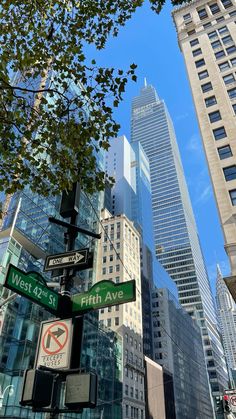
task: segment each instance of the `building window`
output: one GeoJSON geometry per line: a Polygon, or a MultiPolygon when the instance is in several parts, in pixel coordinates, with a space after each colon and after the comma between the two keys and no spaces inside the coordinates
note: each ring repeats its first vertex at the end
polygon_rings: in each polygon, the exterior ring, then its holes
{"type": "Polygon", "coordinates": [[[111,319],[107,319],[107,327],[111,327],[111,319]]]}
{"type": "Polygon", "coordinates": [[[222,3],[225,9],[226,9],[232,6],[232,4],[231,0],[221,0],[222,3]]]}
{"type": "Polygon", "coordinates": [[[233,104],[232,106],[235,116],[236,114],[236,104],[233,104]]]}
{"type": "Polygon", "coordinates": [[[104,256],[103,259],[103,263],[106,263],[106,256],[104,256]]]}
{"type": "Polygon", "coordinates": [[[118,265],[120,264],[116,265],[116,272],[119,272],[120,270],[120,265],[118,265]]]}
{"type": "Polygon", "coordinates": [[[222,39],[222,43],[223,41],[224,45],[228,45],[226,44],[233,42],[233,40],[231,36],[229,35],[228,35],[223,38],[222,39]]]}
{"type": "Polygon", "coordinates": [[[126,405],[126,415],[128,418],[129,414],[129,405],[126,405]]]}
{"type": "Polygon", "coordinates": [[[119,326],[119,317],[115,317],[115,326],[119,326]]]}
{"type": "Polygon", "coordinates": [[[118,275],[115,279],[115,282],[118,283],[120,282],[120,277],[118,275]]]}
{"type": "Polygon", "coordinates": [[[215,39],[213,38],[217,37],[217,33],[215,30],[209,33],[208,34],[209,39],[215,39]]]}
{"type": "Polygon", "coordinates": [[[229,191],[230,196],[231,200],[233,206],[236,206],[236,189],[229,191]]]}
{"type": "Polygon", "coordinates": [[[209,6],[212,14],[216,14],[216,13],[220,12],[220,9],[217,3],[214,3],[210,5],[209,6]]]}
{"type": "Polygon", "coordinates": [[[221,35],[223,35],[223,34],[228,32],[228,30],[227,26],[224,26],[218,29],[218,33],[221,35]]]}
{"type": "Polygon", "coordinates": [[[125,395],[129,396],[128,395],[128,385],[126,383],[125,388],[125,395]]]}
{"type": "Polygon", "coordinates": [[[135,398],[138,399],[138,389],[135,389],[135,398]]]}
{"type": "Polygon", "coordinates": [[[231,157],[232,155],[231,147],[229,145],[222,147],[218,148],[218,153],[221,160],[224,159],[231,157]]]}
{"type": "Polygon", "coordinates": [[[212,41],[211,45],[213,49],[216,49],[222,46],[221,42],[218,40],[217,40],[213,42],[212,41]]]}
{"type": "Polygon", "coordinates": [[[205,60],[203,59],[201,59],[195,62],[196,69],[197,68],[198,68],[204,65],[205,65],[205,60]]]}
{"type": "Polygon", "coordinates": [[[134,391],[133,387],[130,387],[130,397],[134,397],[134,391]]]}
{"type": "Polygon", "coordinates": [[[217,103],[215,96],[212,96],[205,99],[206,108],[207,107],[209,107],[217,103]]]}
{"type": "Polygon", "coordinates": [[[218,59],[224,56],[225,56],[225,52],[222,50],[215,53],[216,60],[217,59],[218,59]]]}
{"type": "Polygon", "coordinates": [[[209,76],[208,72],[209,71],[205,70],[199,73],[198,74],[199,79],[201,80],[209,76]]]}
{"type": "Polygon", "coordinates": [[[229,68],[230,68],[229,62],[227,61],[224,62],[218,65],[221,72],[229,68]]]}
{"type": "MultiPolygon", "coordinates": [[[[198,10],[198,14],[201,21],[202,20],[208,17],[207,13],[205,8],[198,10]]],[[[228,1],[230,0],[226,0],[228,1]]]]}
{"type": "Polygon", "coordinates": [[[223,77],[224,82],[226,85],[234,82],[235,80],[234,76],[231,72],[231,74],[229,74],[223,77]]]}
{"type": "Polygon", "coordinates": [[[109,273],[113,273],[113,266],[109,266],[109,273]]]}
{"type": "Polygon", "coordinates": [[[229,54],[229,55],[236,52],[236,48],[234,44],[233,46],[231,46],[227,48],[226,49],[227,54],[229,54]]]}
{"type": "Polygon", "coordinates": [[[236,88],[233,88],[227,91],[230,99],[234,99],[236,96],[236,88]]]}
{"type": "Polygon", "coordinates": [[[211,26],[212,26],[211,22],[207,22],[209,23],[203,24],[203,28],[206,29],[210,27],[211,26]]]}
{"type": "Polygon", "coordinates": [[[106,268],[103,268],[102,270],[102,274],[105,275],[106,273],[106,268]]]}
{"type": "Polygon", "coordinates": [[[190,44],[192,47],[198,44],[199,44],[199,40],[196,38],[192,40],[191,39],[190,44]]]}
{"type": "Polygon", "coordinates": [[[211,82],[207,82],[209,83],[206,83],[202,85],[201,84],[202,92],[204,93],[209,91],[213,89],[212,86],[211,82]]]}
{"type": "Polygon", "coordinates": [[[233,12],[229,12],[229,16],[231,17],[236,15],[236,10],[231,11],[233,12]]]}
{"type": "Polygon", "coordinates": [[[199,55],[203,53],[202,52],[201,48],[199,48],[197,49],[193,51],[192,50],[192,54],[194,57],[199,55]]]}
{"type": "Polygon", "coordinates": [[[224,16],[219,16],[221,17],[216,18],[216,22],[218,23],[224,20],[225,19],[224,16]]]}
{"type": "Polygon", "coordinates": [[[190,13],[186,13],[188,14],[183,15],[183,20],[187,20],[191,18],[191,14],[190,13]]]}
{"type": "Polygon", "coordinates": [[[215,140],[218,140],[226,137],[226,135],[227,137],[226,132],[224,127],[220,127],[218,128],[213,130],[213,133],[215,140]]]}
{"type": "Polygon", "coordinates": [[[110,255],[109,258],[110,262],[114,261],[113,260],[113,255],[110,255]]]}
{"type": "Polygon", "coordinates": [[[196,33],[195,29],[192,30],[188,32],[187,33],[188,36],[190,36],[196,33]]]}
{"type": "Polygon", "coordinates": [[[232,66],[236,66],[236,58],[232,58],[230,61],[232,66]]]}
{"type": "Polygon", "coordinates": [[[234,165],[224,168],[223,169],[224,174],[225,178],[226,181],[230,181],[236,179],[236,165],[234,165]]]}

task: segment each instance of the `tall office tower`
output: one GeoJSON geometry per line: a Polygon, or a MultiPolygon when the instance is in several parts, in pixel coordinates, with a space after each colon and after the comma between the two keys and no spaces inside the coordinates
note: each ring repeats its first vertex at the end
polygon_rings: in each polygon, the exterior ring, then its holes
{"type": "Polygon", "coordinates": [[[224,236],[226,250],[231,266],[231,281],[234,285],[236,298],[236,182],[236,147],[235,143],[236,85],[235,67],[236,63],[236,29],[235,25],[236,3],[232,0],[218,0],[214,1],[194,1],[179,8],[172,13],[176,27],[180,49],[184,56],[204,147],[215,195],[224,236]]]}
{"type": "Polygon", "coordinates": [[[145,85],[141,90],[140,95],[134,98],[132,106],[132,143],[139,141],[149,159],[151,179],[154,236],[156,256],[177,285],[180,302],[192,317],[196,319],[201,328],[206,361],[213,395],[218,395],[227,385],[228,377],[219,335],[217,329],[217,323],[212,295],[200,245],[197,230],[175,135],[173,125],[163,100],[159,99],[155,90],[152,86],[145,85]]]}
{"type": "Polygon", "coordinates": [[[236,370],[236,311],[235,304],[226,286],[221,273],[218,265],[217,268],[216,294],[216,296],[219,322],[226,359],[231,377],[232,380],[232,375],[231,370],[236,370]]]}
{"type": "Polygon", "coordinates": [[[106,160],[106,169],[109,175],[115,176],[115,183],[112,189],[113,215],[128,211],[135,226],[141,235],[140,240],[142,299],[143,341],[144,353],[150,352],[153,360],[158,363],[162,362],[161,354],[162,352],[165,367],[164,374],[168,374],[167,384],[164,389],[166,405],[166,418],[175,418],[174,414],[170,405],[173,398],[170,384],[172,375],[177,396],[176,405],[178,412],[183,408],[186,399],[190,400],[187,405],[192,403],[196,406],[195,410],[188,409],[189,419],[194,417],[193,412],[202,413],[204,403],[207,411],[210,398],[201,335],[195,323],[186,313],[184,309],[177,308],[176,303],[170,314],[162,300],[158,306],[159,302],[150,300],[150,289],[152,294],[154,283],[172,297],[170,304],[177,298],[177,289],[175,284],[155,257],[154,246],[152,216],[152,208],[149,161],[140,142],[130,144],[126,138],[122,136],[112,141],[106,160]],[[168,351],[166,347],[166,337],[160,329],[156,330],[156,325],[159,321],[156,316],[161,313],[161,323],[169,324],[172,314],[176,319],[172,320],[174,331],[171,336],[173,340],[177,330],[184,329],[185,337],[181,342],[181,350],[184,350],[185,345],[189,346],[188,355],[184,357],[181,352],[174,356],[175,350],[173,342],[167,342],[172,351],[168,351]],[[197,393],[200,388],[209,402],[205,402],[201,392],[199,399],[202,405],[198,404],[194,398],[193,403],[189,394],[189,374],[190,364],[189,355],[194,341],[196,347],[195,350],[199,365],[195,379],[195,384],[191,382],[191,394],[197,393]],[[177,368],[180,362],[182,366],[181,373],[177,368]],[[201,381],[206,383],[205,388],[201,381]],[[184,377],[181,382],[182,374],[184,377]],[[181,391],[177,390],[181,387],[181,391]]]}
{"type": "Polygon", "coordinates": [[[212,419],[213,415],[208,379],[204,357],[200,330],[196,323],[180,305],[174,296],[170,293],[168,289],[158,288],[154,288],[152,294],[152,319],[153,323],[154,339],[153,343],[155,360],[173,375],[175,405],[176,419],[193,419],[202,417],[212,419]]]}
{"type": "Polygon", "coordinates": [[[144,419],[145,417],[143,346],[142,341],[142,312],[141,289],[140,260],[139,245],[140,247],[139,235],[133,224],[124,214],[113,216],[105,209],[102,213],[102,219],[103,231],[98,253],[98,274],[99,280],[110,280],[116,283],[122,283],[134,279],[136,282],[136,301],[121,305],[100,309],[99,319],[101,324],[119,333],[123,338],[123,398],[122,402],[123,408],[123,418],[127,418],[132,417],[144,419]]]}

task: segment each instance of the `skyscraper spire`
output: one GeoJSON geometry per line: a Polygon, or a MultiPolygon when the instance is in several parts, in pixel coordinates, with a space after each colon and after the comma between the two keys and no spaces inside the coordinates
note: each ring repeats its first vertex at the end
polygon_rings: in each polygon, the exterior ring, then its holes
{"type": "Polygon", "coordinates": [[[144,79],[144,87],[147,87],[147,80],[145,76],[144,79]]]}

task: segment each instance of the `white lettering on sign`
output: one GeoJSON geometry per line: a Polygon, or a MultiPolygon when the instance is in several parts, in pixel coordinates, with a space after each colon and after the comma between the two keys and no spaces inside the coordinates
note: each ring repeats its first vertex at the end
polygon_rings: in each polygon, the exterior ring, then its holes
{"type": "Polygon", "coordinates": [[[15,284],[21,288],[21,289],[25,291],[32,292],[32,285],[31,283],[27,283],[20,277],[22,276],[18,276],[18,274],[13,273],[12,276],[12,283],[15,284]]]}
{"type": "Polygon", "coordinates": [[[96,294],[96,296],[91,295],[83,297],[82,296],[81,303],[81,307],[86,306],[93,304],[95,304],[102,303],[102,299],[100,295],[96,294]]]}
{"type": "Polygon", "coordinates": [[[110,302],[118,298],[119,299],[123,298],[123,293],[124,295],[123,291],[120,291],[116,292],[107,292],[107,294],[105,298],[105,302],[110,302]]]}

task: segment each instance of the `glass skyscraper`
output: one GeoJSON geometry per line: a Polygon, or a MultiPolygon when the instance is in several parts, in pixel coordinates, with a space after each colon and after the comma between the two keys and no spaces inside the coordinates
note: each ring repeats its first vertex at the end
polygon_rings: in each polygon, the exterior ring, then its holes
{"type": "Polygon", "coordinates": [[[201,249],[196,226],[184,174],[173,125],[164,101],[159,99],[155,90],[151,85],[145,85],[141,90],[141,94],[133,99],[132,108],[132,122],[131,143],[140,142],[149,159],[151,180],[153,217],[154,230],[155,252],[158,259],[177,285],[180,302],[192,317],[196,319],[201,328],[205,354],[212,394],[217,395],[223,391],[227,386],[228,377],[218,330],[213,299],[201,249]]]}

